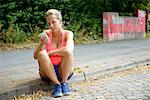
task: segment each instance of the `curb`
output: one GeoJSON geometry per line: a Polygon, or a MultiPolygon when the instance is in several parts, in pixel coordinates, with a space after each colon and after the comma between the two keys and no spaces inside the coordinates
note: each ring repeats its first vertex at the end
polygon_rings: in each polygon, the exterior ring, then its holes
{"type": "MultiPolygon", "coordinates": [[[[147,60],[137,61],[133,61],[133,62],[122,65],[116,65],[115,67],[115,64],[112,68],[102,69],[104,70],[99,70],[98,67],[94,67],[94,69],[89,69],[91,70],[86,72],[82,71],[81,73],[76,73],[72,76],[74,77],[69,80],[69,83],[73,83],[81,81],[86,81],[86,80],[91,78],[94,77],[103,76],[108,74],[112,74],[113,73],[122,71],[136,67],[145,66],[150,65],[150,59],[145,59],[147,60]]],[[[24,94],[29,94],[35,91],[40,90],[51,90],[53,86],[52,83],[49,83],[41,81],[41,79],[37,78],[39,79],[33,80],[32,81],[30,85],[28,82],[28,84],[20,86],[17,87],[0,94],[0,100],[4,100],[13,99],[15,95],[16,96],[24,94]]],[[[106,65],[97,65],[100,66],[106,67],[106,65]]]]}

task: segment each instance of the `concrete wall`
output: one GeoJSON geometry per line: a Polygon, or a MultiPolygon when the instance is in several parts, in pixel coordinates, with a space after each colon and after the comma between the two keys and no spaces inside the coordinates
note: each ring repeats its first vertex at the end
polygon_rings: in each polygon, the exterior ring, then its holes
{"type": "Polygon", "coordinates": [[[135,39],[144,38],[145,36],[145,21],[146,15],[145,11],[142,11],[138,10],[137,17],[120,16],[119,17],[119,13],[115,12],[104,12],[103,15],[103,38],[108,41],[119,40],[131,39],[135,39]]]}

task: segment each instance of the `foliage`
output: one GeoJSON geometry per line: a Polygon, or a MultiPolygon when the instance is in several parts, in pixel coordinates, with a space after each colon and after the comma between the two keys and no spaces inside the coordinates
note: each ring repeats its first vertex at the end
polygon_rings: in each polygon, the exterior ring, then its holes
{"type": "Polygon", "coordinates": [[[17,43],[29,40],[36,42],[38,39],[38,35],[43,29],[47,28],[47,24],[44,17],[44,13],[49,9],[52,8],[57,9],[61,11],[63,16],[63,23],[65,28],[68,29],[72,30],[74,32],[75,40],[76,41],[93,40],[97,40],[101,38],[102,36],[103,28],[102,24],[103,18],[102,16],[103,12],[114,11],[121,13],[121,15],[134,15],[135,11],[139,8],[142,10],[150,11],[149,0],[4,0],[0,1],[0,42],[7,43],[17,43]]]}
{"type": "Polygon", "coordinates": [[[3,30],[0,34],[0,41],[4,43],[17,43],[25,41],[27,36],[26,36],[25,32],[20,29],[17,24],[15,25],[12,23],[10,23],[10,27],[8,27],[8,29],[5,33],[3,30]]]}
{"type": "Polygon", "coordinates": [[[146,38],[149,38],[150,40],[150,32],[147,32],[146,34],[146,38]]]}

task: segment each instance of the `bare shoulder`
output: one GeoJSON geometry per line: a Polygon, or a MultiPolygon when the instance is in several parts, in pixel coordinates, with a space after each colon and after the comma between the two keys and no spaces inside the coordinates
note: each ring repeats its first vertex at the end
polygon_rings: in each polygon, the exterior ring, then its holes
{"type": "Polygon", "coordinates": [[[51,32],[53,30],[50,29],[45,30],[43,31],[47,33],[47,34],[51,32]]]}
{"type": "Polygon", "coordinates": [[[69,36],[73,36],[73,32],[69,30],[64,30],[65,35],[69,36]]]}

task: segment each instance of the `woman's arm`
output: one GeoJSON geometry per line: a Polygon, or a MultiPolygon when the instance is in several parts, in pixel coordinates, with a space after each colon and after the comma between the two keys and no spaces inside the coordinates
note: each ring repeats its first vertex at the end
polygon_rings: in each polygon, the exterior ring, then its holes
{"type": "Polygon", "coordinates": [[[37,59],[37,56],[38,52],[44,48],[44,44],[40,43],[42,42],[40,40],[39,43],[38,43],[34,52],[34,59],[37,59]]]}
{"type": "MultiPolygon", "coordinates": [[[[42,40],[40,37],[40,40],[36,47],[36,48],[34,52],[34,59],[37,59],[37,55],[39,51],[43,49],[45,45],[45,43],[44,45],[45,41],[48,41],[46,39],[42,40]]],[[[42,31],[45,32],[48,34],[50,31],[50,29],[42,31]]]]}

